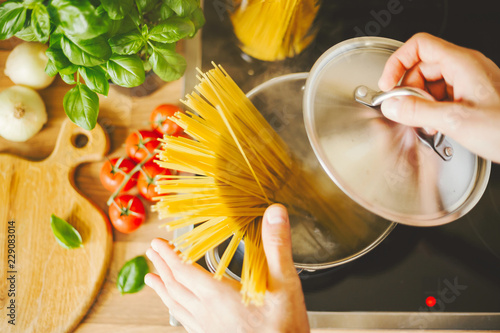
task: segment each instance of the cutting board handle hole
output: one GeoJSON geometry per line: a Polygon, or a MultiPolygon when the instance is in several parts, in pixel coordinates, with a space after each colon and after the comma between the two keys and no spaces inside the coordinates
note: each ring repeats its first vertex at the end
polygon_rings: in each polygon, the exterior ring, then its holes
{"type": "Polygon", "coordinates": [[[78,134],[74,134],[71,138],[71,141],[74,147],[78,148],[82,148],[86,146],[89,140],[88,136],[84,134],[80,133],[76,133],[78,134]]]}

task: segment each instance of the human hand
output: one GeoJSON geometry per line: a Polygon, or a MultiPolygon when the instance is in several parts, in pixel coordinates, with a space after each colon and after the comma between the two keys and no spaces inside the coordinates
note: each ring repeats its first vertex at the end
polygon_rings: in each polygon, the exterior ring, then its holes
{"type": "Polygon", "coordinates": [[[391,120],[410,126],[431,128],[437,130],[450,137],[471,151],[487,159],[500,163],[500,69],[489,59],[477,51],[461,47],[425,33],[419,33],[412,37],[389,58],[378,84],[381,90],[387,91],[395,87],[402,78],[401,86],[412,86],[427,90],[437,101],[430,101],[415,97],[399,97],[389,99],[383,102],[381,108],[384,115],[391,120]]]}
{"type": "Polygon", "coordinates": [[[282,205],[276,204],[269,207],[264,214],[262,230],[263,243],[269,270],[269,283],[263,306],[259,307],[251,304],[247,306],[243,305],[239,282],[225,278],[219,281],[197,264],[184,264],[173,248],[167,241],[158,238],[153,240],[146,254],[158,271],[159,275],[148,273],[145,278],[145,283],[155,290],[175,318],[190,332],[310,332],[301,285],[292,260],[290,227],[287,211],[282,205]]]}

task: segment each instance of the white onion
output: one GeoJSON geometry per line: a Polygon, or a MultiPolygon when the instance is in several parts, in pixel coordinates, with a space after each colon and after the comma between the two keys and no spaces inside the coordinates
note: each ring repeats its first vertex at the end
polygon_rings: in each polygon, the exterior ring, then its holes
{"type": "Polygon", "coordinates": [[[30,88],[22,86],[12,86],[0,92],[0,135],[9,141],[23,142],[35,135],[43,126],[47,121],[47,115],[44,103],[39,94],[34,90],[30,88]]]}
{"type": "Polygon", "coordinates": [[[48,61],[48,58],[45,53],[48,47],[44,44],[33,42],[26,42],[21,44],[20,44],[13,49],[6,60],[5,75],[7,76],[16,84],[27,86],[36,89],[42,89],[50,85],[54,79],[44,72],[48,61]]]}

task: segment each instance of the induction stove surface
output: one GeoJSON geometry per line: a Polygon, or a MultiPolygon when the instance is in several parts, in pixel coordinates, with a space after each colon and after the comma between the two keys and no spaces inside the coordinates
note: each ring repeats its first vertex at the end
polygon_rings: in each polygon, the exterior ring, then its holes
{"type": "MultiPolygon", "coordinates": [[[[312,326],[327,327],[327,313],[338,327],[439,328],[463,328],[492,329],[500,326],[500,166],[493,164],[488,186],[481,200],[471,212],[454,222],[439,227],[421,228],[398,225],[382,243],[366,255],[349,263],[322,271],[300,273],[308,311],[325,315],[312,319],[312,326]],[[444,320],[429,324],[412,320],[428,314],[442,313],[444,320]],[[388,323],[370,322],[377,315],[388,323]],[[404,320],[390,318],[406,313],[404,320]],[[468,314],[460,321],[456,320],[460,314],[468,314]]],[[[363,35],[375,35],[405,41],[415,33],[425,31],[466,47],[474,48],[484,53],[496,63],[500,65],[500,44],[493,38],[500,29],[500,23],[494,10],[498,5],[493,1],[454,1],[442,0],[398,1],[404,10],[385,21],[377,20],[377,15],[387,8],[388,0],[324,1],[318,23],[320,30],[315,42],[299,56],[284,61],[269,63],[258,61],[242,54],[237,45],[226,10],[230,7],[230,1],[206,0],[204,5],[207,22],[202,32],[202,70],[210,70],[212,61],[223,66],[245,92],[273,77],[288,73],[309,71],[318,57],[330,47],[343,40],[363,35]]]]}

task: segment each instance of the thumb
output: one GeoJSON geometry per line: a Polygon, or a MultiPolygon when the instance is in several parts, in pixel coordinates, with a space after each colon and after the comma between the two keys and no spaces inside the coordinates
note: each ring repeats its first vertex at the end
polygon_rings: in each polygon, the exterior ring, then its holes
{"type": "Polygon", "coordinates": [[[291,238],[289,218],[286,208],[280,204],[273,204],[265,211],[262,228],[262,233],[263,245],[269,269],[270,279],[270,283],[283,284],[291,276],[297,277],[297,273],[294,266],[292,257],[291,238]]]}
{"type": "Polygon", "coordinates": [[[465,114],[467,107],[462,104],[454,102],[442,102],[432,101],[412,96],[406,96],[404,97],[397,97],[388,99],[383,102],[381,106],[382,113],[389,119],[402,124],[414,127],[421,127],[432,128],[444,132],[448,131],[458,124],[457,121],[460,116],[465,114]]]}

